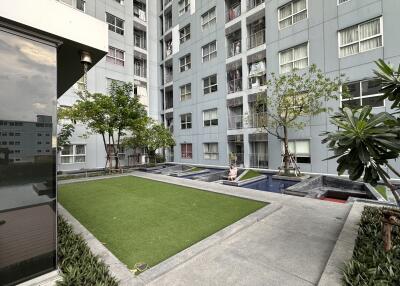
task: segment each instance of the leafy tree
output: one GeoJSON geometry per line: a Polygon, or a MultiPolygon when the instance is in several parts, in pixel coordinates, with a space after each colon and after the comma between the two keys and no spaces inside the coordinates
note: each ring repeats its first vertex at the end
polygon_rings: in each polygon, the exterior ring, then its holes
{"type": "Polygon", "coordinates": [[[152,158],[155,162],[156,155],[156,151],[161,148],[165,148],[170,147],[175,145],[175,141],[172,134],[169,129],[162,124],[157,123],[153,120],[149,119],[148,120],[142,121],[140,125],[135,125],[134,128],[131,128],[132,135],[124,140],[124,145],[133,148],[145,148],[149,155],[150,161],[152,158]]]}
{"type": "Polygon", "coordinates": [[[70,138],[74,132],[75,130],[75,128],[73,124],[71,123],[67,123],[69,124],[63,124],[57,134],[57,145],[59,150],[62,147],[70,144],[70,138]]]}
{"type": "Polygon", "coordinates": [[[345,107],[331,118],[331,123],[338,127],[339,130],[334,132],[326,132],[322,135],[326,136],[322,141],[323,144],[327,143],[330,149],[335,155],[325,160],[336,158],[338,165],[337,170],[340,175],[347,171],[351,180],[357,180],[363,176],[363,181],[376,186],[380,178],[391,189],[399,206],[400,204],[400,197],[396,191],[396,187],[391,184],[389,174],[383,169],[386,167],[398,176],[400,175],[389,162],[389,160],[398,158],[400,150],[400,141],[399,137],[400,127],[397,122],[395,117],[386,112],[382,112],[376,115],[371,113],[372,108],[369,105],[362,108],[353,110],[347,107],[345,107]]]}
{"type": "Polygon", "coordinates": [[[141,104],[138,96],[132,96],[133,88],[132,83],[125,83],[121,84],[113,81],[110,88],[109,95],[98,93],[92,93],[86,92],[80,96],[80,98],[67,112],[67,116],[71,119],[81,122],[86,125],[91,132],[101,135],[103,142],[107,158],[106,163],[112,168],[112,158],[115,158],[115,168],[119,168],[119,162],[118,155],[121,150],[121,141],[127,130],[139,125],[138,122],[147,117],[147,113],[143,104],[141,104]]]}
{"type": "Polygon", "coordinates": [[[271,135],[276,137],[283,143],[284,153],[284,170],[285,174],[289,174],[290,153],[288,144],[289,138],[289,130],[300,130],[304,128],[311,117],[327,111],[328,109],[324,103],[330,99],[337,99],[342,84],[340,76],[333,79],[326,76],[313,64],[306,73],[301,74],[296,70],[290,73],[278,75],[272,72],[267,82],[267,88],[266,93],[258,96],[256,103],[257,107],[256,111],[260,113],[259,123],[261,123],[261,128],[271,135]]]}
{"type": "Polygon", "coordinates": [[[384,93],[383,98],[393,102],[391,108],[400,109],[400,64],[396,71],[392,66],[387,64],[381,59],[376,62],[378,69],[374,71],[375,75],[382,81],[382,92],[384,93]]]}

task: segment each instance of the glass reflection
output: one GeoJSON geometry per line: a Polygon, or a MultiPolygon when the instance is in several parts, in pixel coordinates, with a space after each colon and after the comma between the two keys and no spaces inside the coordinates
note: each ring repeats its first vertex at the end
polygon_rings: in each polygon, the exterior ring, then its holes
{"type": "Polygon", "coordinates": [[[11,285],[55,269],[56,265],[56,214],[55,147],[52,139],[56,134],[56,48],[0,29],[0,285],[11,285]]]}

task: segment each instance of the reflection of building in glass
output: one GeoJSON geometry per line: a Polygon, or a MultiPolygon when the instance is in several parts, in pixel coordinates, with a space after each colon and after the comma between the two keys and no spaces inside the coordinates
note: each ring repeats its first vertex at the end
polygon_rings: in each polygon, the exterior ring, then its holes
{"type": "Polygon", "coordinates": [[[45,159],[45,156],[49,157],[52,153],[52,131],[53,125],[51,116],[39,115],[38,114],[36,122],[20,121],[14,121],[0,119],[0,164],[26,163],[30,162],[31,163],[38,162],[45,159]]]}

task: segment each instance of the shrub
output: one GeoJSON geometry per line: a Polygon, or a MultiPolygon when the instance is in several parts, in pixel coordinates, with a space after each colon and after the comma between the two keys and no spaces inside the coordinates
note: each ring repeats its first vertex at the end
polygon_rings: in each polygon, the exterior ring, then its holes
{"type": "Polygon", "coordinates": [[[60,215],[58,218],[58,261],[59,267],[62,272],[63,281],[56,282],[58,286],[94,285],[97,286],[117,286],[118,284],[116,280],[109,274],[107,266],[97,257],[93,255],[83,238],[73,232],[72,228],[60,215]]]}
{"type": "Polygon", "coordinates": [[[346,265],[344,271],[343,284],[352,286],[363,285],[385,285],[396,286],[400,285],[400,231],[398,227],[393,227],[392,240],[393,238],[393,249],[389,252],[385,253],[382,236],[382,208],[365,207],[361,219],[358,234],[352,259],[346,265]]]}

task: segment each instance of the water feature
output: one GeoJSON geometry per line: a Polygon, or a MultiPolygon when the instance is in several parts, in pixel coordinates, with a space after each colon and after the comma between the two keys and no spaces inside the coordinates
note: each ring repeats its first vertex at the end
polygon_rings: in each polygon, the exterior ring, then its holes
{"type": "Polygon", "coordinates": [[[266,177],[260,180],[246,184],[242,185],[241,187],[253,189],[262,191],[278,193],[283,193],[283,191],[287,188],[296,184],[300,182],[296,181],[285,180],[273,178],[273,174],[266,174],[265,173],[266,177]]]}

